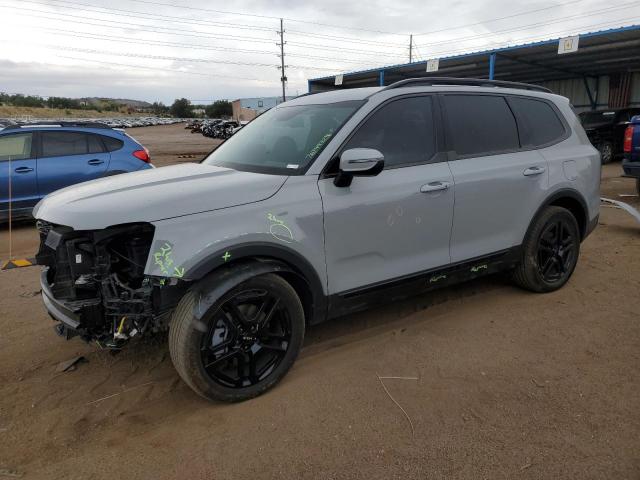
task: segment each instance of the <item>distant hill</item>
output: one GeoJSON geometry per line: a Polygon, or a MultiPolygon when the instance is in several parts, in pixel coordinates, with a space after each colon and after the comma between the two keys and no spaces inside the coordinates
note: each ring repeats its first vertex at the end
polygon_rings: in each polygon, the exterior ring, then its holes
{"type": "Polygon", "coordinates": [[[85,102],[90,105],[100,106],[105,103],[115,103],[119,105],[126,106],[134,108],[148,108],[152,106],[150,102],[128,99],[124,99],[100,97],[86,97],[77,99],[81,102],[85,102]]]}

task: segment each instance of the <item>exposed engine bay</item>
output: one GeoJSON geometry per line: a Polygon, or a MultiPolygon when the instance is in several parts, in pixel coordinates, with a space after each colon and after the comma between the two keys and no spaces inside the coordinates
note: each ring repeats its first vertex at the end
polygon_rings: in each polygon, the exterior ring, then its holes
{"type": "Polygon", "coordinates": [[[186,283],[174,278],[147,277],[144,272],[154,233],[153,225],[144,223],[130,224],[90,231],[76,231],[68,227],[52,225],[39,220],[37,226],[40,233],[40,248],[36,257],[38,264],[44,266],[41,280],[44,300],[52,317],[61,323],[56,326],[56,331],[67,338],[78,335],[87,341],[96,341],[101,347],[119,349],[131,338],[154,332],[166,330],[171,312],[186,289],[186,283]]]}

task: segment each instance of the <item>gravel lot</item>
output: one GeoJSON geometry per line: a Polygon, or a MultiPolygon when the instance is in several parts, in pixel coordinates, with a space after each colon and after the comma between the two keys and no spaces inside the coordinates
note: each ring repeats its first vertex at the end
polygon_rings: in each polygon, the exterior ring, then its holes
{"type": "MultiPolygon", "coordinates": [[[[598,229],[583,243],[581,257],[572,280],[560,291],[542,296],[520,291],[498,275],[310,328],[302,356],[279,387],[256,399],[237,405],[212,404],[202,400],[180,381],[170,362],[165,339],[155,338],[115,356],[75,339],[67,342],[55,336],[38,294],[38,267],[0,272],[0,476],[14,473],[28,479],[198,479],[263,478],[632,479],[640,479],[640,254],[640,227],[627,213],[603,207],[598,229]],[[70,373],[56,373],[56,364],[80,354],[89,360],[70,373]],[[416,379],[384,379],[384,389],[377,375],[416,379]],[[405,409],[407,418],[390,397],[405,409]]],[[[177,126],[132,129],[132,135],[149,147],[157,165],[198,160],[217,143],[177,126]]],[[[620,178],[621,166],[616,162],[603,168],[603,195],[613,198],[634,192],[633,180],[620,178]]],[[[13,249],[17,256],[34,254],[37,242],[32,225],[26,222],[14,230],[13,249]]],[[[0,260],[7,257],[8,241],[6,229],[0,230],[0,260]]],[[[639,209],[638,197],[624,198],[639,209]]]]}

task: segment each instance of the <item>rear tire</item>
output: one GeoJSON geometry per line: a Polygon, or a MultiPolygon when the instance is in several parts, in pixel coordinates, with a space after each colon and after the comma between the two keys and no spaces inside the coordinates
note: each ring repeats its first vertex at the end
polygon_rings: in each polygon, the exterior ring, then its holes
{"type": "Polygon", "coordinates": [[[199,321],[193,314],[197,299],[195,292],[189,291],[179,303],[172,317],[169,335],[169,349],[174,366],[183,380],[198,394],[208,399],[229,402],[243,401],[259,395],[272,387],[282,379],[294,362],[302,346],[305,330],[305,320],[303,307],[294,289],[284,279],[274,274],[266,274],[252,278],[229,290],[210,307],[199,321]]]}
{"type": "Polygon", "coordinates": [[[550,206],[543,210],[534,220],[525,238],[521,261],[513,273],[513,278],[516,284],[528,290],[539,293],[550,292],[561,288],[571,276],[575,268],[579,254],[580,242],[580,236],[578,224],[572,213],[566,209],[555,206],[550,206]]]}
{"type": "Polygon", "coordinates": [[[613,144],[610,142],[603,142],[599,147],[600,152],[601,156],[601,160],[602,164],[608,164],[612,162],[614,158],[613,144]]]}

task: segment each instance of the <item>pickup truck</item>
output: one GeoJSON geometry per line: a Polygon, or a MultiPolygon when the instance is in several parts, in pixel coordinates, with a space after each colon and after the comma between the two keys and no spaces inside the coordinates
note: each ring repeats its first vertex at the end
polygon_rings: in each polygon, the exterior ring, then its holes
{"type": "Polygon", "coordinates": [[[640,196],[640,115],[635,115],[631,120],[625,131],[623,145],[624,158],[622,165],[625,175],[636,178],[636,190],[640,196]]]}

